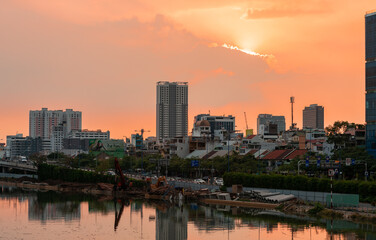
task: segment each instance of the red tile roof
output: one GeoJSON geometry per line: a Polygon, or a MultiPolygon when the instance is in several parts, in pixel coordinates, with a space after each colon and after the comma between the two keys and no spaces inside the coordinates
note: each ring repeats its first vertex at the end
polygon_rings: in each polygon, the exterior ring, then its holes
{"type": "Polygon", "coordinates": [[[250,150],[250,151],[245,154],[247,155],[253,155],[260,150],[256,149],[252,149],[254,150],[250,150]]]}
{"type": "Polygon", "coordinates": [[[291,160],[298,156],[306,155],[305,154],[309,151],[305,149],[296,149],[293,151],[283,159],[286,159],[291,160]]]}
{"type": "Polygon", "coordinates": [[[263,159],[268,160],[278,160],[283,159],[284,155],[285,156],[292,151],[291,149],[289,150],[275,150],[269,153],[265,156],[264,155],[263,159]]]}
{"type": "Polygon", "coordinates": [[[251,139],[255,137],[257,135],[249,135],[249,136],[245,138],[247,139],[251,139]]]}
{"type": "Polygon", "coordinates": [[[271,152],[268,150],[266,150],[260,154],[260,156],[262,159],[264,155],[265,156],[269,153],[271,152]]]}

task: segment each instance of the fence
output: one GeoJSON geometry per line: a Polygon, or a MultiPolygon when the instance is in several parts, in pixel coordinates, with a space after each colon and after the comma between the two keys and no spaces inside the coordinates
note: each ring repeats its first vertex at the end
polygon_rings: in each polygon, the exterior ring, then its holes
{"type": "Polygon", "coordinates": [[[203,184],[198,184],[189,182],[175,181],[169,181],[168,183],[176,187],[191,188],[193,190],[208,189],[211,191],[214,190],[219,190],[219,186],[215,185],[203,184]]]}
{"type": "Polygon", "coordinates": [[[0,173],[0,178],[18,178],[25,177],[36,178],[36,179],[38,178],[37,174],[33,175],[27,174],[18,174],[4,173],[0,173]]]}
{"type": "MultiPolygon", "coordinates": [[[[283,189],[274,189],[256,188],[252,188],[246,187],[242,189],[245,191],[261,191],[278,192],[282,194],[292,194],[299,199],[309,202],[319,202],[326,205],[329,204],[330,207],[330,202],[331,201],[327,202],[328,197],[330,201],[330,194],[331,193],[323,192],[303,191],[283,189]]],[[[336,207],[358,207],[359,205],[359,195],[355,194],[342,194],[336,193],[334,198],[336,202],[336,207]]],[[[231,192],[232,190],[230,186],[227,190],[227,191],[231,192]]]]}

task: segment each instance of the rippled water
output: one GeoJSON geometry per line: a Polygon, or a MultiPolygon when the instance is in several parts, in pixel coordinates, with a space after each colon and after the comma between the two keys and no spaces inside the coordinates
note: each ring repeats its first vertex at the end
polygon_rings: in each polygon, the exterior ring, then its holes
{"type": "Polygon", "coordinates": [[[282,214],[278,212],[249,209],[242,209],[219,206],[212,208],[191,203],[182,205],[159,202],[149,202],[137,200],[115,201],[111,199],[99,199],[93,196],[48,192],[38,192],[0,186],[0,239],[52,239],[56,240],[85,239],[170,239],[174,240],[187,239],[219,240],[224,239],[370,239],[376,239],[376,229],[372,225],[351,223],[346,221],[335,220],[335,221],[295,217],[282,214]]]}

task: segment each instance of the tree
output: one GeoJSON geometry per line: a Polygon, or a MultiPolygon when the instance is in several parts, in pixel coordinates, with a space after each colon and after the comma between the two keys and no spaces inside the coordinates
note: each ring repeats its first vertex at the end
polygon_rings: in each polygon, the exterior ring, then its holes
{"type": "Polygon", "coordinates": [[[332,125],[330,125],[325,128],[326,133],[328,138],[327,141],[328,143],[332,143],[335,145],[335,149],[348,147],[349,146],[353,144],[351,141],[351,135],[345,133],[350,129],[360,130],[364,130],[365,129],[365,125],[364,124],[360,124],[350,123],[347,121],[337,121],[332,125]]]}

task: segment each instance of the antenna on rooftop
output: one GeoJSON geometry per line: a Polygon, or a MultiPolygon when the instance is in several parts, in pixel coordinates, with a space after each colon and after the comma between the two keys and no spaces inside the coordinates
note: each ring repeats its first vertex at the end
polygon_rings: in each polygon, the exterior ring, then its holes
{"type": "Polygon", "coordinates": [[[296,125],[293,120],[293,106],[295,101],[295,97],[293,96],[290,97],[291,109],[291,125],[290,129],[292,130],[295,129],[295,125],[296,125]]]}

